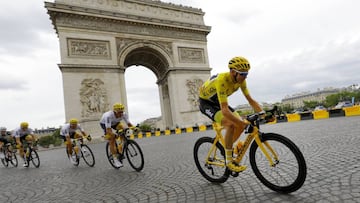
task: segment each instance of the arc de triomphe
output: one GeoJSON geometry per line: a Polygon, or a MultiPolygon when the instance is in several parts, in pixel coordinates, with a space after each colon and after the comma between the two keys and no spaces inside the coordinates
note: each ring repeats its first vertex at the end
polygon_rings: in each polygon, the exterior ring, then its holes
{"type": "Polygon", "coordinates": [[[124,74],[127,68],[134,65],[141,65],[149,69],[156,75],[160,98],[162,119],[158,127],[162,129],[166,127],[172,128],[176,126],[185,127],[203,123],[209,120],[198,111],[197,91],[199,86],[210,76],[210,70],[207,49],[207,35],[210,31],[210,27],[205,25],[203,19],[204,13],[200,9],[152,0],[55,0],[54,4],[46,1],[45,4],[59,39],[61,59],[61,64],[58,65],[62,73],[66,121],[73,117],[79,118],[82,125],[89,133],[101,133],[98,123],[102,113],[111,109],[113,103],[121,102],[127,106],[127,100],[124,74]]]}

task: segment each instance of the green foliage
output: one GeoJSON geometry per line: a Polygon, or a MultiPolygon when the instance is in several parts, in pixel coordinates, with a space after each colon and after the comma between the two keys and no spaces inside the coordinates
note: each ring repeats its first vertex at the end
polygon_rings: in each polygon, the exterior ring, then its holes
{"type": "Polygon", "coordinates": [[[317,106],[321,104],[317,101],[303,101],[304,107],[306,109],[313,109],[317,106]]]}
{"type": "Polygon", "coordinates": [[[240,110],[235,111],[241,116],[245,116],[253,113],[253,111],[251,110],[242,111],[240,110]]]}
{"type": "Polygon", "coordinates": [[[142,132],[150,132],[152,130],[152,126],[147,124],[140,124],[139,127],[140,128],[142,132]]]}
{"type": "Polygon", "coordinates": [[[52,135],[53,139],[53,143],[51,143],[55,146],[60,146],[62,144],[63,140],[61,137],[60,132],[60,128],[56,130],[52,135]]]}
{"type": "Polygon", "coordinates": [[[355,91],[351,92],[345,91],[343,91],[336,94],[333,94],[326,97],[324,104],[325,107],[331,107],[335,106],[338,102],[343,101],[351,101],[354,96],[355,102],[356,102],[360,101],[360,91],[355,91]]]}
{"type": "Polygon", "coordinates": [[[45,135],[47,136],[41,136],[39,139],[39,140],[38,144],[43,147],[49,147],[50,144],[52,144],[54,139],[53,140],[53,136],[49,135],[45,135]]]}
{"type": "Polygon", "coordinates": [[[293,111],[295,109],[289,104],[285,104],[280,106],[281,110],[281,112],[285,112],[289,113],[293,111]]]}
{"type": "Polygon", "coordinates": [[[39,138],[39,142],[38,144],[43,147],[47,147],[51,144],[53,144],[55,146],[59,146],[61,145],[63,141],[60,135],[60,129],[57,129],[52,135],[48,135],[42,136],[39,138]]]}

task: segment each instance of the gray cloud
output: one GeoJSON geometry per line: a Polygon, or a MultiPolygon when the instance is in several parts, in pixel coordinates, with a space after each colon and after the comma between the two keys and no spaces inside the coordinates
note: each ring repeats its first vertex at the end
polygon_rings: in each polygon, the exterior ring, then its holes
{"type": "MultiPolygon", "coordinates": [[[[0,41],[1,47],[0,52],[1,54],[16,55],[22,55],[31,54],[32,51],[41,47],[46,47],[46,43],[41,39],[41,34],[51,32],[52,25],[46,12],[46,9],[38,4],[35,7],[31,1],[26,1],[24,0],[19,2],[20,5],[14,2],[0,1],[0,9],[5,9],[0,12],[0,27],[2,28],[0,34],[0,41]]],[[[52,32],[55,34],[55,31],[52,32]]]]}

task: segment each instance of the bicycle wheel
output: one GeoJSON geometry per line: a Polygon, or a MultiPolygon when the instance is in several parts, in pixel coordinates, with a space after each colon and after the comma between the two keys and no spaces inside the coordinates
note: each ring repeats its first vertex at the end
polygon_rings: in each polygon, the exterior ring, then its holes
{"type": "Polygon", "coordinates": [[[30,161],[31,161],[33,165],[37,168],[39,168],[40,164],[40,161],[39,156],[37,152],[37,151],[31,149],[30,152],[30,154],[28,158],[28,165],[30,161]]]}
{"type": "MultiPolygon", "coordinates": [[[[119,169],[120,167],[115,166],[114,161],[112,154],[110,150],[109,142],[107,142],[106,145],[106,152],[107,158],[109,162],[111,165],[112,166],[116,169],[119,169]]],[[[117,156],[120,162],[119,156],[120,158],[120,153],[117,151],[117,156]]],[[[117,146],[117,145],[115,142],[115,146],[117,150],[117,146]]]]}
{"type": "Polygon", "coordinates": [[[83,144],[81,144],[81,153],[82,157],[87,165],[91,167],[93,167],[95,164],[95,159],[92,151],[87,145],[83,144]]]}
{"type": "Polygon", "coordinates": [[[133,140],[127,140],[127,145],[125,149],[125,152],[130,165],[134,170],[138,171],[138,172],[142,170],[144,166],[144,159],[142,151],[138,143],[133,140]]]}
{"type": "Polygon", "coordinates": [[[223,183],[229,178],[230,172],[225,165],[225,151],[222,145],[218,141],[216,144],[216,148],[210,153],[210,157],[207,157],[213,145],[214,138],[208,137],[202,137],[196,141],[193,152],[195,163],[200,173],[204,177],[209,181],[215,183],[223,183]]]}
{"type": "MultiPolygon", "coordinates": [[[[252,169],[259,180],[266,186],[272,190],[282,193],[289,193],[293,192],[297,190],[304,184],[306,177],[307,173],[307,169],[305,160],[302,153],[296,145],[289,139],[281,135],[272,133],[267,133],[262,135],[262,142],[267,142],[274,150],[277,155],[279,160],[273,160],[275,165],[271,167],[268,160],[259,148],[256,142],[251,145],[250,152],[249,156],[252,169]]],[[[268,149],[269,154],[271,155],[268,149]]]]}
{"type": "Polygon", "coordinates": [[[16,154],[12,152],[10,152],[8,156],[8,162],[9,162],[15,167],[19,166],[18,165],[18,160],[16,154]]]}
{"type": "MultiPolygon", "coordinates": [[[[72,155],[69,154],[66,147],[65,146],[65,151],[71,163],[75,166],[78,166],[80,161],[80,159],[77,155],[76,157],[76,160],[74,162],[70,160],[71,158],[72,160],[72,155]]],[[[75,151],[73,147],[72,149],[72,153],[75,154],[75,151]]]]}
{"type": "Polygon", "coordinates": [[[7,152],[2,152],[0,153],[4,153],[4,157],[5,158],[1,159],[1,161],[5,167],[8,167],[8,158],[6,156],[7,152]]]}

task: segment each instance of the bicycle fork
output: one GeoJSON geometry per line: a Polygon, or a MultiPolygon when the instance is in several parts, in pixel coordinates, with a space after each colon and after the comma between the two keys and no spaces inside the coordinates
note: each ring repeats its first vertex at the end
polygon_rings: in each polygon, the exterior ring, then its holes
{"type": "Polygon", "coordinates": [[[206,157],[206,159],[205,161],[206,165],[213,165],[223,167],[225,167],[225,160],[217,158],[216,154],[218,149],[216,145],[219,141],[222,146],[225,146],[225,142],[224,139],[221,134],[222,127],[215,124],[214,123],[214,128],[216,132],[216,136],[214,141],[206,157]]]}
{"type": "Polygon", "coordinates": [[[273,167],[280,162],[278,156],[275,151],[270,145],[267,141],[262,142],[260,138],[260,133],[256,128],[256,132],[254,129],[254,137],[255,141],[260,149],[268,160],[271,167],[273,167]],[[269,150],[270,152],[270,153],[268,152],[269,150]],[[275,161],[275,162],[273,161],[274,159],[275,161]]]}

